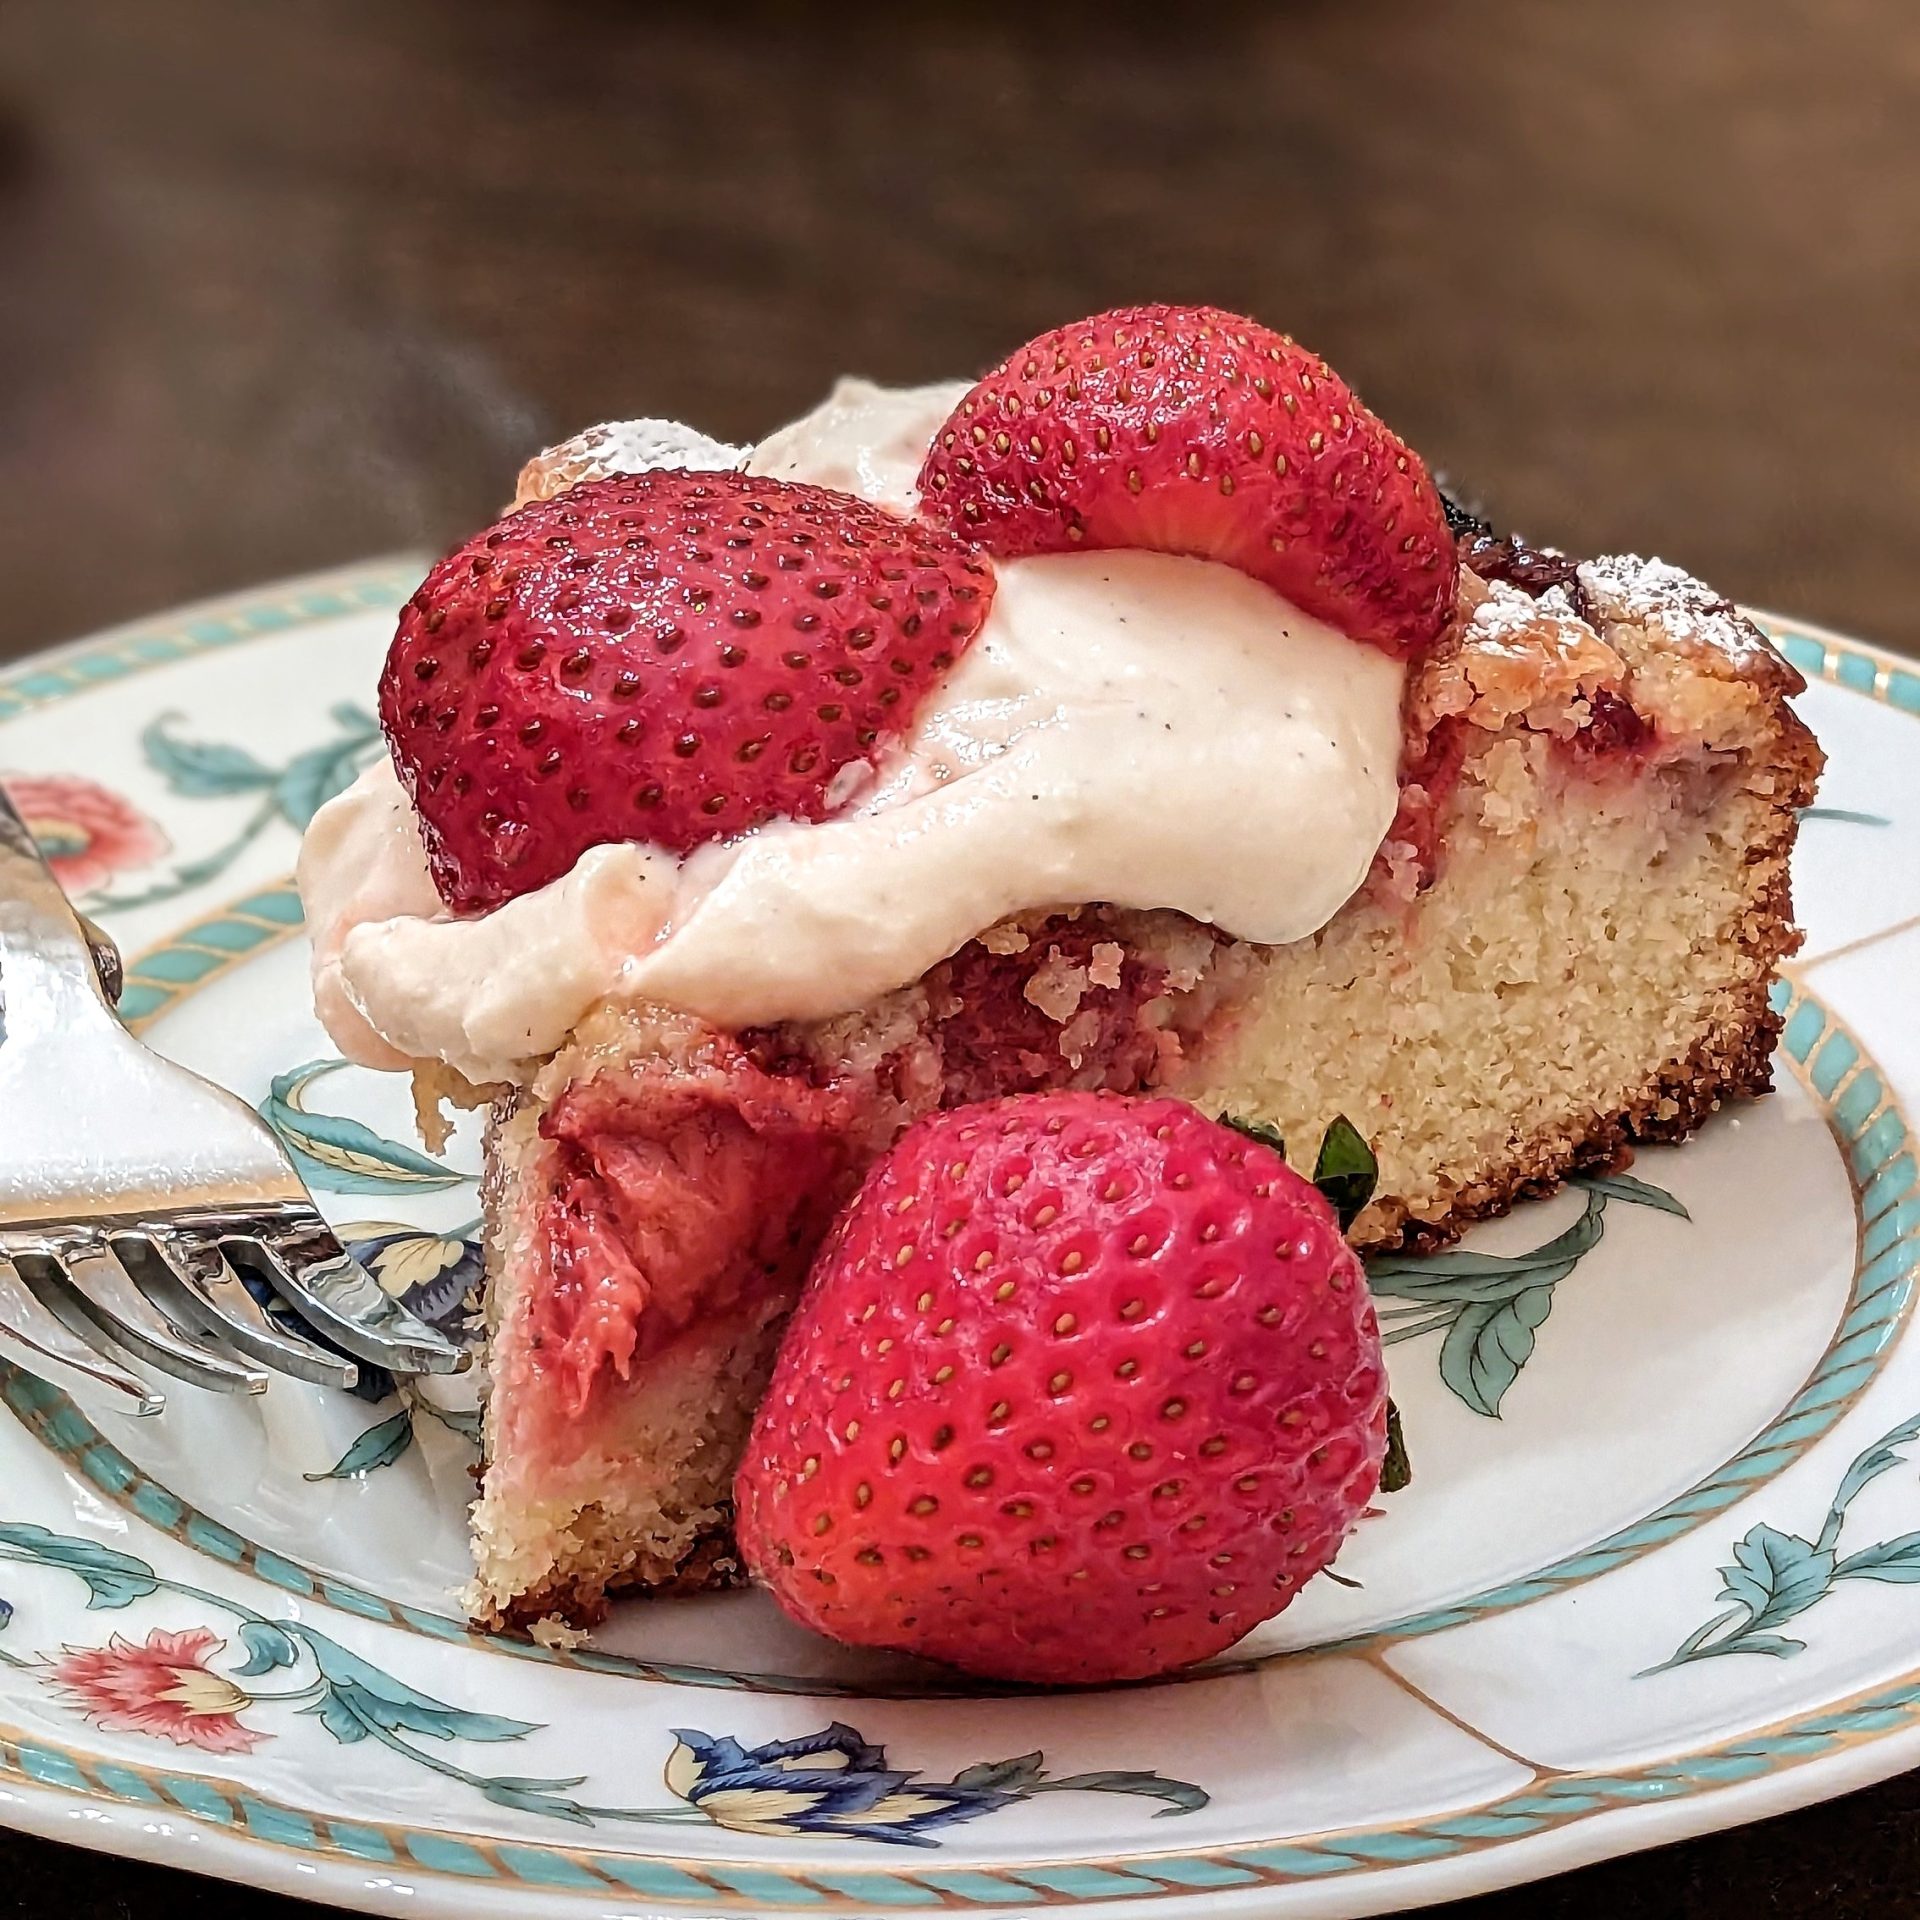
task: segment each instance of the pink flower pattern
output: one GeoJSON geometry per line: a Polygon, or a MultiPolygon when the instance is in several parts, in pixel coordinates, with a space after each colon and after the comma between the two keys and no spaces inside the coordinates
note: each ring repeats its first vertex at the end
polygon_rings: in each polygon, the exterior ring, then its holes
{"type": "Polygon", "coordinates": [[[79,776],[52,774],[7,774],[0,779],[63,887],[76,898],[102,888],[119,872],[147,865],[168,853],[170,843],[161,828],[122,797],[94,781],[79,776]]]}
{"type": "Polygon", "coordinates": [[[52,1681],[100,1729],[164,1737],[178,1745],[217,1754],[245,1754],[269,1736],[245,1725],[239,1716],[253,1697],[209,1666],[226,1643],[205,1627],[175,1633],[153,1628],[141,1644],[115,1634],[105,1647],[66,1648],[53,1664],[52,1681]]]}

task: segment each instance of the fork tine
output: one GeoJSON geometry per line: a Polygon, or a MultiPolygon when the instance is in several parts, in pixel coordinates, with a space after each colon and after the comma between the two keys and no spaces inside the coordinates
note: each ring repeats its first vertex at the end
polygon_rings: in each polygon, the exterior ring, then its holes
{"type": "Polygon", "coordinates": [[[269,1382],[264,1371],[232,1360],[183,1331],[141,1292],[130,1275],[104,1245],[67,1246],[55,1253],[49,1249],[38,1257],[49,1274],[108,1335],[147,1362],[191,1383],[221,1391],[263,1392],[269,1382]]]}
{"type": "Polygon", "coordinates": [[[292,1212],[255,1232],[235,1233],[230,1240],[259,1267],[290,1305],[317,1329],[358,1358],[401,1374],[448,1374],[466,1369],[471,1357],[402,1307],[347,1253],[317,1213],[292,1212]]]}
{"type": "Polygon", "coordinates": [[[62,1388],[99,1389],[111,1395],[122,1411],[145,1417],[164,1410],[165,1397],[78,1336],[42,1302],[5,1256],[0,1253],[0,1352],[35,1376],[62,1388]]]}
{"type": "Polygon", "coordinates": [[[281,1373],[327,1387],[350,1390],[359,1380],[354,1361],[330,1352],[275,1323],[229,1265],[216,1242],[157,1227],[141,1235],[114,1235],[112,1244],[124,1263],[134,1250],[151,1255],[158,1273],[165,1275],[189,1312],[196,1309],[203,1326],[196,1330],[227,1341],[250,1358],[281,1373]]]}

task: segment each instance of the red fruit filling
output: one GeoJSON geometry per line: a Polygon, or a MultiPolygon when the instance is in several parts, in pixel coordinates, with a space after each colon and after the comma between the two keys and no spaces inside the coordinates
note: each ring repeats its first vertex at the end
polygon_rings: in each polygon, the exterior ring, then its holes
{"type": "Polygon", "coordinates": [[[738,1048],[724,1047],[715,1063],[693,1073],[603,1074],[569,1087],[542,1118],[541,1133],[554,1147],[541,1238],[549,1265],[532,1303],[531,1346],[563,1415],[581,1413],[603,1373],[622,1381],[703,1317],[724,1313],[760,1290],[797,1285],[815,1246],[857,1176],[859,1100],[845,1088],[816,1086],[798,1075],[769,1073],[738,1048]]]}
{"type": "MultiPolygon", "coordinates": [[[[1006,1093],[1078,1086],[1135,1092],[1156,1086],[1179,1056],[1182,1036],[1210,1004],[1197,982],[1174,984],[1167,959],[1127,947],[1099,915],[1058,916],[1034,928],[1016,953],[970,943],[927,979],[928,1017],[912,1039],[857,1072],[810,1051],[803,1030],[778,1028],[707,1039],[698,1062],[609,1070],[568,1087],[541,1119],[551,1149],[540,1233],[550,1266],[537,1285],[531,1327],[534,1364],[552,1386],[558,1422],[580,1414],[595,1396],[659,1355],[690,1327],[758,1296],[795,1290],[816,1245],[870,1158],[915,1114],[1006,1093]]],[[[1204,953],[1210,936],[1196,927],[1187,943],[1204,953]]]]}

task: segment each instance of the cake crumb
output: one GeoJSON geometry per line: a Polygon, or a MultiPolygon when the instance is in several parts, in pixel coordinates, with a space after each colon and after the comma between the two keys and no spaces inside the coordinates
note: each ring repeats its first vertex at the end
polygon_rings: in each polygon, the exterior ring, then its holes
{"type": "Polygon", "coordinates": [[[1122,984],[1122,968],[1126,951],[1118,942],[1097,943],[1093,948],[1088,969],[1088,979],[1093,986],[1108,989],[1118,989],[1122,984]]]}
{"type": "Polygon", "coordinates": [[[1029,978],[1023,989],[1024,997],[1050,1019],[1064,1025],[1077,1010],[1089,984],[1089,969],[1071,961],[1055,947],[1029,978]]]}
{"type": "Polygon", "coordinates": [[[1025,952],[1031,944],[1029,936],[1021,927],[1011,922],[1001,922],[976,936],[978,943],[988,951],[1000,955],[1015,955],[1025,952]]]}
{"type": "Polygon", "coordinates": [[[588,1632],[570,1625],[558,1614],[549,1614],[534,1622],[529,1629],[530,1637],[541,1647],[557,1652],[569,1652],[589,1644],[591,1636],[588,1632]]]}
{"type": "Polygon", "coordinates": [[[415,1069],[411,1081],[415,1126],[428,1154],[438,1157],[445,1151],[453,1131],[453,1123],[447,1111],[447,1092],[443,1070],[434,1073],[423,1066],[415,1069]]]}

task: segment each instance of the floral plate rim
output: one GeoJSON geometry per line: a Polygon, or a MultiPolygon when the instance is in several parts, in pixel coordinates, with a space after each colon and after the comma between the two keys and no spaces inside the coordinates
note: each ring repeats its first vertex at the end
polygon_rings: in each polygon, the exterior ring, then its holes
{"type": "MultiPolygon", "coordinates": [[[[1207,1894],[1222,1912],[1255,1913],[1276,1885],[1299,1890],[1288,1911],[1345,1914],[1455,1896],[1791,1807],[1883,1777],[1920,1757],[1920,1668],[1819,1708],[1615,1775],[1577,1772],[1539,1780],[1484,1805],[1389,1829],[1316,1834],[1285,1842],[949,1870],[834,1870],[758,1857],[731,1870],[724,1861],[598,1855],[590,1848],[526,1846],[467,1834],[323,1821],[229,1780],[125,1763],[0,1727],[0,1820],[55,1837],[229,1874],[290,1892],[394,1911],[418,1906],[415,1881],[444,1885],[438,1910],[525,1911],[529,1897],[591,1894],[625,1912],[639,1899],[817,1911],[935,1906],[975,1911],[1124,1900],[1145,1910],[1207,1894]]],[[[136,673],[308,623],[392,605],[417,563],[398,556],[224,597],[62,648],[0,674],[0,721],[136,673]]],[[[1758,615],[1802,670],[1870,699],[1920,716],[1920,672],[1896,657],[1808,623],[1758,615]]],[[[1869,1113],[1854,1131],[1854,1163],[1875,1129],[1869,1113]]],[[[1823,1017],[1809,1035],[1803,1068],[1829,1028],[1823,1017]]],[[[1912,1262],[1893,1276],[1910,1290],[1912,1262]]]]}

